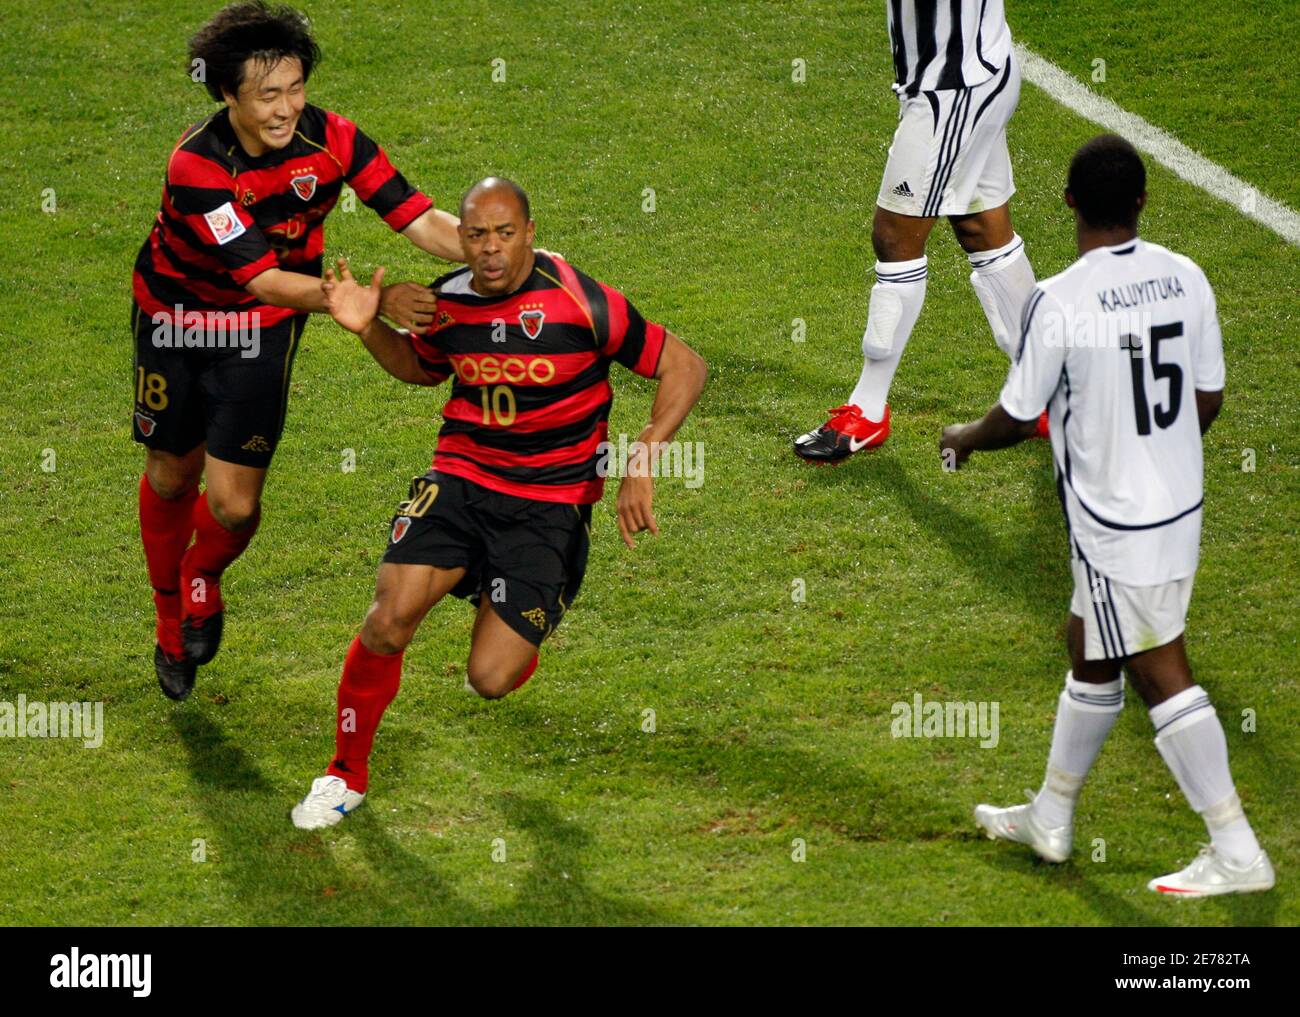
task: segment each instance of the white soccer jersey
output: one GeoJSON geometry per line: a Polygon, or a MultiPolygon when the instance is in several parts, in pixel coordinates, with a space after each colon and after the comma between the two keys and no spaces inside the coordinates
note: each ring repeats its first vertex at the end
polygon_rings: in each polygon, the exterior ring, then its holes
{"type": "Polygon", "coordinates": [[[1141,239],[1092,250],[1063,272],[1039,284],[1024,308],[1020,347],[1001,394],[1001,404],[1014,418],[1029,421],[1047,407],[1058,486],[1075,550],[1099,575],[1132,586],[1151,586],[1193,575],[1197,566],[1203,492],[1203,460],[1195,391],[1221,391],[1225,370],[1214,295],[1201,269],[1189,259],[1141,239]]]}
{"type": "Polygon", "coordinates": [[[1003,0],[887,0],[888,27],[896,74],[895,92],[915,97],[920,92],[974,87],[1002,71],[1011,52],[1011,36],[1005,17],[1003,0]]]}

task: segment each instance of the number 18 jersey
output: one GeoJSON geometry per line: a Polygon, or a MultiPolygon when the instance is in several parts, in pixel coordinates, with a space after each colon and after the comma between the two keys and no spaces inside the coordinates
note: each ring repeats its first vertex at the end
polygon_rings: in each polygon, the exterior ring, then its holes
{"type": "Polygon", "coordinates": [[[1023,310],[1020,345],[999,400],[1006,411],[1018,420],[1033,420],[1047,407],[1058,487],[1075,551],[1101,575],[1131,586],[1155,586],[1192,575],[1197,567],[1203,493],[1203,459],[1195,391],[1218,391],[1224,387],[1225,368],[1214,294],[1202,270],[1190,259],[1139,239],[1091,250],[1065,271],[1039,284],[1023,310]]]}

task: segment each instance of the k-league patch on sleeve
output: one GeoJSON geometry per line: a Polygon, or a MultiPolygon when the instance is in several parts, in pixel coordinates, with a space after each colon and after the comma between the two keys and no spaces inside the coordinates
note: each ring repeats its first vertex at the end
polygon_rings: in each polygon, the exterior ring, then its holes
{"type": "Polygon", "coordinates": [[[246,227],[239,218],[230,201],[212,211],[203,214],[217,245],[223,245],[245,233],[246,227]]]}

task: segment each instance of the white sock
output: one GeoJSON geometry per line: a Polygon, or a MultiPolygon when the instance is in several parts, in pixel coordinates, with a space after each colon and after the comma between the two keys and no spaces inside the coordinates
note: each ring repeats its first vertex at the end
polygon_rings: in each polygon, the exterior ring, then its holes
{"type": "Polygon", "coordinates": [[[1001,248],[968,254],[972,269],[971,282],[989,321],[996,343],[1009,358],[1014,358],[1020,339],[1021,313],[1036,284],[1032,268],[1024,251],[1024,241],[1014,233],[1011,242],[1001,248]]]}
{"type": "Polygon", "coordinates": [[[1122,676],[1111,682],[1098,684],[1076,681],[1068,671],[1064,690],[1060,695],[1048,763],[1043,785],[1035,800],[1035,814],[1050,829],[1073,823],[1075,804],[1084,781],[1123,706],[1124,696],[1122,676]]]}
{"type": "Polygon", "coordinates": [[[1150,716],[1156,732],[1155,744],[1192,808],[1205,820],[1214,848],[1234,864],[1245,867],[1259,854],[1260,846],[1244,814],[1230,774],[1225,733],[1207,694],[1198,684],[1151,708],[1150,716]]]}
{"type": "Polygon", "coordinates": [[[876,280],[871,291],[868,318],[862,341],[864,362],[859,379],[848,401],[859,407],[867,420],[878,421],[882,419],[890,385],[924,301],[928,259],[923,257],[903,262],[876,262],[876,280]]]}

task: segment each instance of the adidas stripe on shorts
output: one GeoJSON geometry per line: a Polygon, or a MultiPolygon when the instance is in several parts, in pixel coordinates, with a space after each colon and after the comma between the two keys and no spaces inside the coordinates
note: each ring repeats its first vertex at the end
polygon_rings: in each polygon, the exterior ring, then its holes
{"type": "Polygon", "coordinates": [[[1015,191],[1006,139],[1006,126],[1017,105],[1021,78],[1016,58],[1011,54],[1002,69],[989,80],[973,88],[921,92],[913,97],[900,95],[900,119],[893,138],[877,201],[879,207],[904,215],[924,217],[969,214],[1002,206],[1015,191]]]}
{"type": "Polygon", "coordinates": [[[1183,633],[1195,575],[1153,586],[1137,587],[1113,582],[1097,572],[1076,552],[1072,556],[1074,587],[1070,612],[1082,618],[1085,636],[1085,659],[1092,660],[1128,657],[1169,643],[1183,633]]]}

